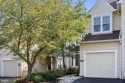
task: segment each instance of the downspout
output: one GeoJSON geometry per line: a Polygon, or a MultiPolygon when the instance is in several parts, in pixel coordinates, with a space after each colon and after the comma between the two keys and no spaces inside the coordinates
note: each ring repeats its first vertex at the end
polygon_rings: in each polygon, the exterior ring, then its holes
{"type": "Polygon", "coordinates": [[[122,32],[120,30],[120,37],[119,35],[120,43],[120,79],[122,79],[122,34],[121,36],[122,32]]]}
{"type": "MultiPolygon", "coordinates": [[[[120,43],[120,75],[121,73],[120,78],[123,79],[123,74],[122,70],[123,72],[122,67],[122,63],[123,65],[122,60],[123,56],[122,55],[122,18],[121,21],[121,25],[120,30],[121,28],[119,37],[120,43]]],[[[116,11],[120,14],[118,15],[121,15],[121,4],[122,0],[119,0],[117,3],[117,10],[119,11],[116,11]]]]}

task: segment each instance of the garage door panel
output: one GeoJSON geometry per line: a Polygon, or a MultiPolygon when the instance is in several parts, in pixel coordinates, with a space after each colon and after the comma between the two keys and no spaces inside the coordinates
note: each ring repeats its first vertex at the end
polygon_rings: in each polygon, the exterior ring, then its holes
{"type": "Polygon", "coordinates": [[[3,60],[3,64],[4,74],[5,77],[16,77],[17,75],[17,61],[15,60],[3,60]]]}
{"type": "Polygon", "coordinates": [[[86,77],[93,77],[108,78],[115,78],[115,55],[114,57],[115,53],[87,53],[86,56],[86,77]]]}

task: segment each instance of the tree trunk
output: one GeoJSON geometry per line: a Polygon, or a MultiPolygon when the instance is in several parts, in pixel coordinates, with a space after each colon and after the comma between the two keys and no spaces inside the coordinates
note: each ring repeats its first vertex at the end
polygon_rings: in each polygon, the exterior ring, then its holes
{"type": "Polygon", "coordinates": [[[32,72],[33,64],[27,63],[28,67],[27,75],[27,79],[25,80],[30,81],[31,80],[31,76],[32,72]]]}
{"type": "Polygon", "coordinates": [[[62,51],[63,63],[63,67],[66,72],[66,70],[65,60],[64,49],[64,44],[62,44],[62,51]]]}

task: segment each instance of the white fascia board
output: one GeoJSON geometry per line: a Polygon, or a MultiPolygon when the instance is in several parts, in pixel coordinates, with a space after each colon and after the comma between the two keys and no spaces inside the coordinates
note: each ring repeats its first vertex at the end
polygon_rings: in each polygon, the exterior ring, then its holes
{"type": "Polygon", "coordinates": [[[90,15],[91,15],[96,6],[99,4],[100,0],[98,0],[96,4],[94,5],[89,14],[90,15]]]}
{"type": "Polygon", "coordinates": [[[120,39],[114,39],[110,40],[102,40],[92,41],[88,41],[80,42],[80,44],[85,43],[92,43],[105,42],[111,42],[120,41],[120,39]]]}
{"type": "MultiPolygon", "coordinates": [[[[118,9],[115,9],[105,0],[104,1],[110,8],[112,12],[116,11],[118,9]]],[[[98,1],[92,9],[89,14],[90,15],[92,15],[93,10],[94,10],[101,0],[98,0],[98,1]]]]}
{"type": "Polygon", "coordinates": [[[115,11],[117,9],[115,9],[105,0],[103,1],[110,7],[111,11],[115,11]]]}

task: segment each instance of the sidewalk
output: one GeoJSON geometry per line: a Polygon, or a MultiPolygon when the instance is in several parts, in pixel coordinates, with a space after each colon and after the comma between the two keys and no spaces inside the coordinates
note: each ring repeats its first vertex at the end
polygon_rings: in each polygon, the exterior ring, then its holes
{"type": "Polygon", "coordinates": [[[15,78],[0,78],[0,83],[13,83],[14,79],[15,78]]]}

